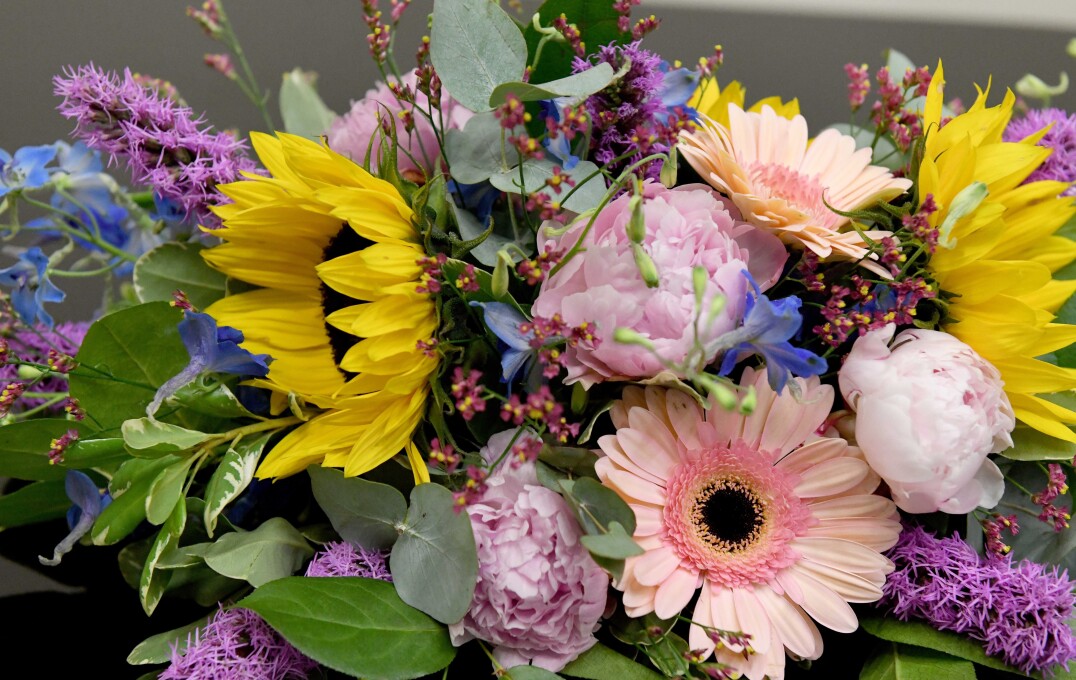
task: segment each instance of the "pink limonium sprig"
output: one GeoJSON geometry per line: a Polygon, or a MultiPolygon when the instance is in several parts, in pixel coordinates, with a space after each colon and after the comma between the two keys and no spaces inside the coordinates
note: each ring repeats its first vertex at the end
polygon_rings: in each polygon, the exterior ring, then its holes
{"type": "Polygon", "coordinates": [[[128,69],[120,76],[90,64],[65,70],[64,75],[54,78],[54,93],[64,98],[58,110],[78,123],[74,134],[92,148],[108,154],[112,163],[126,162],[135,183],[151,186],[162,199],[176,203],[187,216],[210,228],[218,227],[220,222],[210,208],[228,200],[215,190],[218,185],[237,181],[243,172],[255,171],[256,165],[246,156],[247,145],[231,133],[215,131],[190,109],[139,83],[128,69]]]}

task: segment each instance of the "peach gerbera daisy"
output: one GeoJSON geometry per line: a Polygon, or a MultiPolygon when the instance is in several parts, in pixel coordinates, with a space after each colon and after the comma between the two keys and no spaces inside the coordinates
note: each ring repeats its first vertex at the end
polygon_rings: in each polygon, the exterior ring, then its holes
{"type": "Polygon", "coordinates": [[[701,586],[689,635],[690,648],[711,653],[716,648],[706,629],[748,633],[753,653],[733,644],[716,649],[717,659],[753,680],[784,678],[785,651],[812,660],[822,653],[822,639],[814,622],[846,634],[859,626],[849,602],[876,602],[893,564],[881,553],[894,545],[901,531],[896,508],[890,500],[873,494],[880,481],[855,448],[842,439],[816,436],[832,408],[834,390],[815,379],[797,379],[803,395],[799,402],[789,389],[776,396],[762,372],[746,369],[741,383],[755,385],[758,407],[747,416],[717,408],[704,412],[691,397],[673,389],[629,387],[611,412],[617,431],[598,440],[604,455],[596,465],[599,477],[632,507],[638,523],[633,537],[646,553],[626,560],[622,578],[613,585],[622,591],[627,614],[636,617],[652,612],[665,619],[683,611],[701,586]]]}
{"type": "MultiPolygon", "coordinates": [[[[887,270],[869,260],[864,235],[850,227],[850,220],[827,207],[826,203],[846,213],[898,197],[912,185],[909,179],[895,178],[886,168],[870,165],[872,152],[869,148],[856,149],[855,139],[828,128],[808,144],[807,122],[800,114],[787,120],[767,105],[757,114],[730,103],[727,127],[702,115],[696,130],[681,132],[678,149],[701,176],[735,203],[745,220],[775,233],[786,244],[809,248],[821,258],[857,260],[888,279],[887,270]]],[[[876,239],[889,234],[881,231],[866,231],[867,238],[876,239]]]]}

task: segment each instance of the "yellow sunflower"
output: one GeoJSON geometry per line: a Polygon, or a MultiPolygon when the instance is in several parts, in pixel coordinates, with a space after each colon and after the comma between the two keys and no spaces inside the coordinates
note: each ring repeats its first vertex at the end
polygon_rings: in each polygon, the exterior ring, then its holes
{"type": "Polygon", "coordinates": [[[746,107],[746,90],[738,81],[731,81],[725,88],[721,88],[714,77],[702,79],[688,103],[695,110],[726,127],[729,125],[728,105],[733,104],[749,112],[761,113],[763,106],[769,106],[780,116],[791,120],[800,112],[797,98],[785,103],[777,96],[767,97],[755,103],[750,107],[746,107]]]}
{"type": "Polygon", "coordinates": [[[429,296],[415,292],[422,270],[416,261],[425,256],[410,208],[394,187],[326,147],[300,137],[280,133],[275,137],[253,132],[252,143],[270,177],[254,176],[220,188],[235,202],[216,209],[224,226],[212,233],[225,243],[203,252],[206,260],[222,272],[262,288],[222,298],[205,310],[221,323],[243,330],[246,349],[275,357],[263,385],[281,396],[291,393],[325,410],[287,435],[266,457],[256,473],[260,477],[283,477],[300,471],[313,463],[342,468],[349,477],[367,472],[406,448],[417,479],[424,477],[426,468],[410,440],[423,417],[429,379],[438,363],[417,348],[417,342],[431,339],[437,325],[436,310],[429,296]]]}
{"type": "Polygon", "coordinates": [[[950,322],[945,329],[972,347],[1000,370],[1017,418],[1026,425],[1054,437],[1076,443],[1076,434],[1067,425],[1076,424],[1076,412],[1038,396],[1076,390],[1076,370],[1054,365],[1036,358],[1076,342],[1076,326],[1052,322],[1058,309],[1076,290],[1076,281],[1054,280],[1051,274],[1076,259],[1076,243],[1054,233],[1076,214],[1076,203],[1059,196],[1069,185],[1052,181],[1024,181],[1051,154],[1049,149],[1035,145],[1046,129],[1019,142],[1002,142],[1002,135],[1012,115],[1015,96],[1008,91],[1001,105],[986,107],[989,90],[981,91],[973,106],[941,128],[943,72],[939,64],[924,110],[925,154],[919,169],[919,200],[932,194],[939,208],[931,219],[932,226],[942,227],[942,241],[928,266],[943,290],[956,295],[949,308],[950,322]],[[986,196],[971,212],[960,210],[949,219],[957,195],[977,182],[985,186],[986,196]]]}

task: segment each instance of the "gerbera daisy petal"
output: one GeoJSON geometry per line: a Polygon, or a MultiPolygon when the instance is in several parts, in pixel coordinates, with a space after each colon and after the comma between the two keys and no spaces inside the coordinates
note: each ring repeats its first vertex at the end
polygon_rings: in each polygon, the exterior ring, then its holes
{"type": "Polygon", "coordinates": [[[814,578],[797,570],[789,569],[778,574],[777,579],[793,601],[800,606],[818,623],[837,632],[850,633],[858,628],[858,620],[854,612],[845,600],[832,590],[814,578]]]}
{"type": "Polygon", "coordinates": [[[798,496],[805,498],[809,498],[834,495],[847,490],[862,481],[868,474],[870,469],[866,462],[854,458],[842,457],[815,465],[802,473],[800,481],[794,489],[798,496]]]}
{"type": "Polygon", "coordinates": [[[818,658],[822,651],[822,641],[820,632],[804,611],[783,596],[779,595],[769,588],[758,588],[755,592],[756,599],[770,614],[770,619],[782,642],[789,651],[800,657],[810,659],[818,658]]]}

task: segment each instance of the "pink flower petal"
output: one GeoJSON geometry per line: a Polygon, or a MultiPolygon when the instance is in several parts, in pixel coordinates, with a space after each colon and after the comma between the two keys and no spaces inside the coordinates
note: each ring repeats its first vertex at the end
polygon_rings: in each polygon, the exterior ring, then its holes
{"type": "Polygon", "coordinates": [[[680,564],[680,558],[672,548],[662,547],[648,552],[636,558],[634,566],[634,576],[642,585],[651,586],[659,586],[676,571],[680,564]]]}
{"type": "Polygon", "coordinates": [[[858,629],[858,621],[854,612],[845,600],[836,593],[818,581],[793,567],[779,573],[776,578],[785,588],[794,602],[802,607],[815,621],[837,632],[850,633],[858,629]],[[798,597],[790,594],[794,591],[793,582],[798,590],[798,597]]]}
{"type": "Polygon", "coordinates": [[[854,458],[843,457],[821,463],[802,473],[800,481],[795,488],[796,494],[802,498],[810,498],[827,496],[843,492],[862,481],[868,475],[870,468],[865,462],[854,458]]]}
{"type": "Polygon", "coordinates": [[[766,610],[782,642],[794,655],[809,659],[818,658],[821,654],[823,645],[820,633],[815,625],[805,612],[785,597],[777,594],[767,587],[760,587],[755,590],[755,596],[766,610]]]}
{"type": "Polygon", "coordinates": [[[659,618],[668,619],[678,615],[690,601],[698,588],[699,574],[681,567],[676,569],[659,585],[655,600],[655,613],[659,618]]]}

